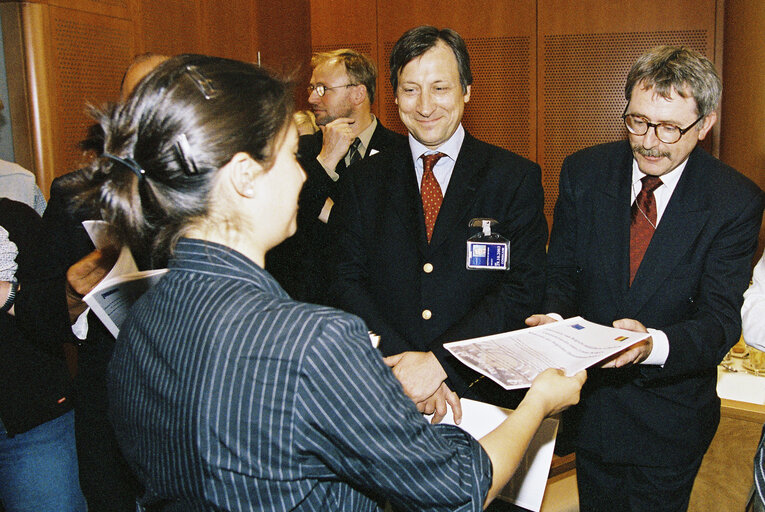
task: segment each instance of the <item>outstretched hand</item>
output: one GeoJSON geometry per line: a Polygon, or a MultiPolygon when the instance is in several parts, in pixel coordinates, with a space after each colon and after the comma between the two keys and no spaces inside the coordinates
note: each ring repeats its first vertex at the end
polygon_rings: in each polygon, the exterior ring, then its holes
{"type": "MultiPolygon", "coordinates": [[[[638,364],[646,359],[651,353],[653,346],[653,341],[650,337],[614,355],[601,365],[604,368],[620,368],[629,365],[638,364]]],[[[621,319],[613,322],[613,327],[637,332],[646,333],[648,332],[647,328],[639,321],[632,319],[621,319]]]]}

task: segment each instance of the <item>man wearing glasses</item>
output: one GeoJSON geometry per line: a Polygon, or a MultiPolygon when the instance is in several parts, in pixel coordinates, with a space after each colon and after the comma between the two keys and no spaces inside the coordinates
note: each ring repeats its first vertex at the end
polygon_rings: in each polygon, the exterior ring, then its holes
{"type": "Polygon", "coordinates": [[[268,253],[266,267],[294,299],[320,303],[326,286],[325,279],[328,274],[329,236],[326,226],[332,208],[337,198],[337,190],[345,175],[348,167],[367,156],[372,155],[389,147],[397,140],[403,137],[385,128],[371,112],[371,105],[374,101],[377,73],[375,65],[369,57],[348,48],[314,54],[311,61],[313,70],[308,90],[308,98],[320,129],[316,134],[301,136],[299,143],[299,160],[307,175],[299,202],[298,233],[268,253]]]}
{"type": "MultiPolygon", "coordinates": [[[[640,57],[629,72],[625,89],[627,104],[623,117],[629,140],[592,147],[567,157],[563,165],[548,254],[548,276],[544,309],[566,317],[579,315],[596,322],[653,334],[646,343],[626,350],[589,373],[581,404],[574,415],[577,474],[581,511],[679,511],[687,508],[694,479],[719,422],[720,402],[716,394],[716,366],[740,336],[742,295],[747,287],[763,211],[763,193],[756,185],[697,146],[715,124],[722,84],[710,60],[686,48],[664,46],[652,49],[640,57]]],[[[535,315],[527,320],[529,326],[552,321],[555,315],[535,315]]]]}

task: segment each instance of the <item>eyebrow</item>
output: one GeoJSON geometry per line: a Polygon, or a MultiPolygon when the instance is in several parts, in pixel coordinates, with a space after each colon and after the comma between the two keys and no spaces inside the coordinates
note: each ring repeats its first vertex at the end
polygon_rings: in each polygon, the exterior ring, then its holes
{"type": "Polygon", "coordinates": [[[682,127],[690,123],[685,123],[674,120],[660,120],[655,122],[646,115],[634,112],[628,112],[624,115],[631,115],[642,118],[654,124],[670,124],[678,127],[682,127]]]}

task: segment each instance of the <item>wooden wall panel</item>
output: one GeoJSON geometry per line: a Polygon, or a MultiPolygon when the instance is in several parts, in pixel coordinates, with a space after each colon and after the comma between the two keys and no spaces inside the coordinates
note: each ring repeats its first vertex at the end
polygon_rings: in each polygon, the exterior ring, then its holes
{"type": "Polygon", "coordinates": [[[585,147],[627,137],[620,116],[625,106],[624,85],[628,70],[639,54],[654,46],[662,44],[682,44],[695,49],[713,60],[715,55],[715,24],[716,6],[714,0],[649,0],[638,4],[597,0],[583,0],[574,8],[564,0],[539,0],[538,85],[539,104],[537,161],[542,167],[546,200],[545,212],[550,224],[558,190],[558,179],[561,165],[565,156],[585,147]]]}
{"type": "Polygon", "coordinates": [[[160,54],[173,55],[184,53],[203,53],[200,0],[163,0],[159,2],[151,0],[140,0],[137,12],[138,37],[139,45],[138,53],[151,52],[160,54]]]}
{"type": "Polygon", "coordinates": [[[202,45],[205,53],[216,56],[253,62],[257,62],[257,52],[258,44],[256,6],[251,0],[209,0],[202,3],[200,7],[202,15],[202,45]]]}
{"type": "Polygon", "coordinates": [[[380,109],[379,92],[387,79],[383,72],[378,52],[377,37],[377,7],[375,1],[339,0],[311,0],[310,5],[310,19],[311,49],[312,53],[343,48],[349,48],[369,56],[378,64],[378,78],[376,86],[376,95],[372,111],[379,115],[380,109]]]}
{"type": "Polygon", "coordinates": [[[60,175],[75,169],[81,164],[77,143],[85,136],[87,128],[92,122],[85,112],[86,104],[97,105],[117,99],[123,73],[132,58],[132,26],[127,20],[63,8],[50,6],[51,52],[51,74],[52,110],[54,114],[55,174],[60,175]]]}
{"type": "MultiPolygon", "coordinates": [[[[722,104],[720,157],[724,161],[749,177],[765,190],[765,112],[765,29],[765,9],[761,0],[727,0],[725,12],[725,35],[723,79],[724,86],[722,104]]],[[[765,242],[765,224],[760,233],[760,246],[758,254],[762,253],[765,242]]]]}
{"type": "Polygon", "coordinates": [[[127,19],[129,15],[130,0],[47,0],[48,5],[101,14],[127,19]]]}
{"type": "MultiPolygon", "coordinates": [[[[484,0],[471,2],[378,0],[378,13],[379,51],[384,60],[380,62],[381,74],[387,77],[389,73],[388,59],[395,41],[408,29],[423,24],[453,28],[465,39],[470,55],[474,81],[471,92],[471,101],[466,105],[463,123],[466,129],[481,139],[511,150],[534,160],[536,149],[536,133],[535,129],[536,97],[535,91],[536,75],[536,13],[534,0],[517,0],[502,2],[484,0]]],[[[380,116],[386,125],[402,133],[407,132],[399,119],[390,82],[386,80],[380,94],[381,107],[380,116]]]]}
{"type": "Polygon", "coordinates": [[[309,0],[284,0],[280,1],[258,0],[257,11],[259,47],[262,65],[295,80],[295,99],[297,108],[307,108],[307,102],[305,92],[310,76],[310,32],[311,20],[309,0]]]}

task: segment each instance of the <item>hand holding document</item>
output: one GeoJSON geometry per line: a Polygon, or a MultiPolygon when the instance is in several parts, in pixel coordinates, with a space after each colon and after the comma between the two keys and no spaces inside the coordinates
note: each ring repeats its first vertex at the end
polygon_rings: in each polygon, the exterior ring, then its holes
{"type": "Polygon", "coordinates": [[[640,333],[606,326],[587,321],[579,316],[562,321],[485,337],[445,344],[444,347],[465,365],[490,378],[505,389],[516,389],[529,387],[536,376],[547,368],[561,368],[568,375],[572,375],[597,363],[650,337],[650,333],[640,333]]]}
{"type": "MultiPolygon", "coordinates": [[[[147,271],[139,271],[130,250],[126,246],[122,246],[116,262],[109,272],[83,299],[115,338],[118,336],[120,327],[133,303],[146,291],[157,282],[168,269],[162,269],[147,271]]],[[[97,249],[112,246],[119,246],[111,235],[106,223],[102,221],[86,221],[82,223],[97,249]]]]}

